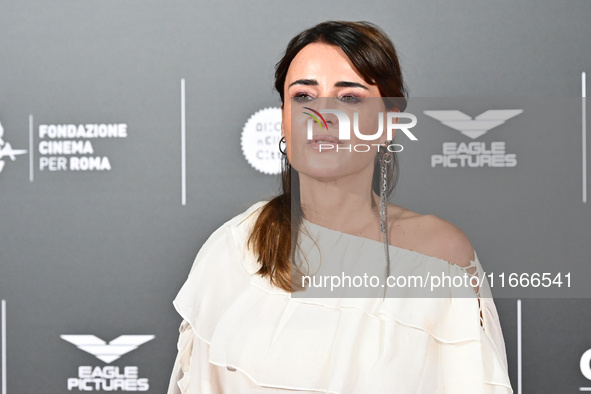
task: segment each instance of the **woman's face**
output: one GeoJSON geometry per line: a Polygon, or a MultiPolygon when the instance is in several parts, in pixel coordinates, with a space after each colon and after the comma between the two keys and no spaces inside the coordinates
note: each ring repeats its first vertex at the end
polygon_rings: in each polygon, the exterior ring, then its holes
{"type": "Polygon", "coordinates": [[[378,129],[378,112],[385,112],[378,87],[367,83],[359,74],[341,48],[323,43],[314,43],[306,46],[298,53],[289,66],[284,87],[284,101],[282,116],[282,134],[286,139],[286,147],[288,158],[291,164],[299,173],[320,180],[332,180],[344,177],[369,174],[371,180],[377,147],[370,144],[384,144],[386,140],[385,130],[378,139],[369,141],[360,139],[353,133],[354,112],[358,112],[359,130],[362,134],[375,134],[378,129]],[[308,139],[308,121],[313,118],[305,113],[313,115],[323,123],[319,116],[311,110],[320,111],[324,109],[337,109],[347,114],[351,123],[350,140],[339,139],[339,123],[336,114],[322,113],[328,127],[321,127],[316,121],[311,120],[313,139],[308,139]],[[355,148],[360,151],[365,150],[365,145],[372,148],[367,152],[356,152],[355,148]],[[375,99],[364,99],[371,97],[375,99]]]}

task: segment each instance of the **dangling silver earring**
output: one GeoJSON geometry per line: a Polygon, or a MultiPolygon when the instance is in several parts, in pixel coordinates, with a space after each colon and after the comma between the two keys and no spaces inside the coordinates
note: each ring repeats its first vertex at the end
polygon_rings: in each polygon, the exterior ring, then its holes
{"type": "Polygon", "coordinates": [[[282,144],[286,144],[286,140],[284,136],[280,139],[279,144],[279,151],[284,155],[286,155],[286,153],[285,149],[282,149],[282,144]]]}
{"type": "MultiPolygon", "coordinates": [[[[388,149],[389,144],[386,141],[385,152],[379,149],[380,181],[380,205],[379,209],[380,219],[380,232],[381,230],[384,245],[386,264],[385,275],[387,280],[390,275],[389,239],[387,206],[388,202],[387,197],[387,192],[388,188],[387,181],[387,169],[388,165],[393,159],[392,154],[388,149]]],[[[384,299],[386,292],[387,286],[384,286],[384,299]]]]}

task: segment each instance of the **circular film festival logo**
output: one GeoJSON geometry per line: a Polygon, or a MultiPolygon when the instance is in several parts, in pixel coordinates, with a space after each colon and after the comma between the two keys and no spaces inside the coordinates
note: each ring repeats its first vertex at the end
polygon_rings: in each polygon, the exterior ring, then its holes
{"type": "Polygon", "coordinates": [[[244,156],[250,165],[257,170],[265,174],[273,175],[281,173],[281,165],[282,155],[279,150],[279,142],[281,138],[281,109],[269,107],[258,111],[249,118],[243,128],[241,139],[241,145],[244,156]]]}

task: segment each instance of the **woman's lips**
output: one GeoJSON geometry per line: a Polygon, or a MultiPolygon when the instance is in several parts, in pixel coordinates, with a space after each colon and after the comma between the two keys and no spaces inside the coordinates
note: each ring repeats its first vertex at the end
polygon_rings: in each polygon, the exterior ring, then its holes
{"type": "Polygon", "coordinates": [[[314,135],[312,139],[308,141],[308,145],[309,145],[314,149],[316,149],[322,152],[325,151],[334,150],[337,145],[342,145],[342,142],[337,138],[331,135],[325,134],[321,134],[319,135],[314,135]]]}

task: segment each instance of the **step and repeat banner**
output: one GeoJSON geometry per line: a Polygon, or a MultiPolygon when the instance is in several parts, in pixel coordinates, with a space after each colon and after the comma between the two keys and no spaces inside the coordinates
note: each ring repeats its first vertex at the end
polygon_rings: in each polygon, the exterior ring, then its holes
{"type": "Polygon", "coordinates": [[[469,236],[492,286],[506,341],[510,375],[515,393],[591,392],[591,207],[588,200],[586,73],[591,72],[591,2],[543,0],[482,2],[421,0],[412,2],[366,1],[284,2],[121,0],[0,1],[0,297],[2,309],[1,394],[133,391],[165,393],[176,353],[180,319],[172,305],[200,247],[217,227],[258,201],[272,197],[279,187],[280,98],[272,90],[274,67],[292,36],[323,20],[367,20],[383,28],[397,47],[411,96],[407,112],[416,115],[415,142],[399,132],[401,177],[391,201],[417,212],[436,215],[459,226],[469,236]]]}

